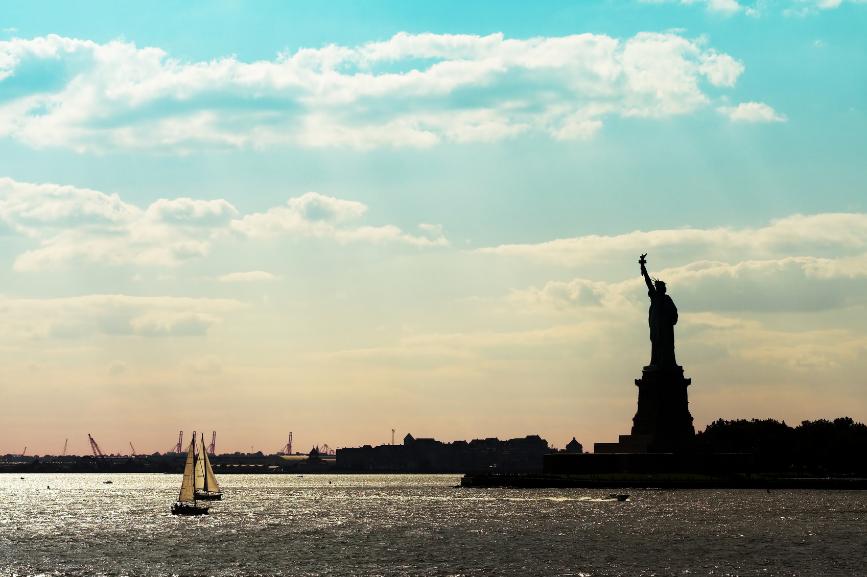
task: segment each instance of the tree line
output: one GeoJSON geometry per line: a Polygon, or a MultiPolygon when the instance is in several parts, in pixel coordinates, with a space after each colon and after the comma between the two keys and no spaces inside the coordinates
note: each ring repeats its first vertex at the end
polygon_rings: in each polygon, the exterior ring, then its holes
{"type": "Polygon", "coordinates": [[[764,468],[782,471],[818,473],[850,473],[867,474],[867,426],[848,417],[841,417],[831,420],[821,419],[813,421],[804,421],[794,427],[773,419],[731,420],[720,419],[708,425],[704,431],[696,434],[695,447],[698,452],[735,453],[754,453],[759,464],[764,468]]]}

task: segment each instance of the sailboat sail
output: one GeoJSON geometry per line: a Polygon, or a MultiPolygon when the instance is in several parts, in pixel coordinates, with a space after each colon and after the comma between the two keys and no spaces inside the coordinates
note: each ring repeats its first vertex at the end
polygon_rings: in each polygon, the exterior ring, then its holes
{"type": "MultiPolygon", "coordinates": [[[[207,490],[205,468],[203,456],[205,452],[203,444],[195,463],[194,478],[195,483],[194,486],[196,491],[207,490]]],[[[194,443],[198,440],[194,438],[194,443]]]]}
{"type": "Polygon", "coordinates": [[[212,492],[220,492],[221,490],[213,471],[207,451],[203,451],[203,458],[205,474],[204,485],[204,490],[212,492]]]}
{"type": "Polygon", "coordinates": [[[194,469],[196,465],[195,461],[194,448],[195,440],[192,441],[188,450],[186,459],[181,487],[178,499],[179,502],[195,502],[194,489],[194,469]]]}

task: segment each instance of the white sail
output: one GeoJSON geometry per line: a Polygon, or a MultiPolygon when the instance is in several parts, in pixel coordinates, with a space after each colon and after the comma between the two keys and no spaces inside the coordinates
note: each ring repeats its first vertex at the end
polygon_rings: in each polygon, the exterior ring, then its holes
{"type": "Polygon", "coordinates": [[[195,439],[193,439],[188,450],[184,468],[183,478],[178,499],[179,502],[195,502],[194,491],[194,469],[196,465],[194,453],[195,447],[195,439]]]}
{"type": "MultiPolygon", "coordinates": [[[[206,478],[204,460],[203,456],[206,452],[202,443],[198,458],[195,463],[194,478],[194,486],[196,491],[206,490],[206,478]]],[[[194,442],[198,441],[194,437],[194,442]]]]}
{"type": "Polygon", "coordinates": [[[207,451],[203,451],[203,457],[205,476],[204,488],[206,491],[219,493],[221,490],[213,471],[207,451]]]}

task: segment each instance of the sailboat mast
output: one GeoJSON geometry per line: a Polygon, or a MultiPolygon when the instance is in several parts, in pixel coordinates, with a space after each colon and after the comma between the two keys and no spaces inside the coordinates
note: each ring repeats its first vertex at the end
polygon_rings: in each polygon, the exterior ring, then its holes
{"type": "Polygon", "coordinates": [[[196,465],[197,463],[197,458],[195,444],[196,446],[195,439],[195,431],[194,431],[191,445],[193,454],[193,479],[192,477],[193,485],[193,501],[194,507],[196,504],[195,478],[196,465]]]}

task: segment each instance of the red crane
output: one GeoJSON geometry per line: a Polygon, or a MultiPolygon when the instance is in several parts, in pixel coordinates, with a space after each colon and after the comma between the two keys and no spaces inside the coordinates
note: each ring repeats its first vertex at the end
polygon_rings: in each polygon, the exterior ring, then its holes
{"type": "Polygon", "coordinates": [[[105,457],[97,443],[93,437],[88,432],[88,437],[94,457],[103,458],[105,457]]]}

